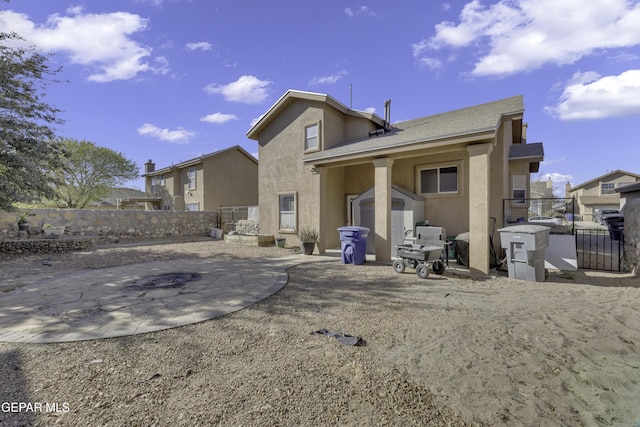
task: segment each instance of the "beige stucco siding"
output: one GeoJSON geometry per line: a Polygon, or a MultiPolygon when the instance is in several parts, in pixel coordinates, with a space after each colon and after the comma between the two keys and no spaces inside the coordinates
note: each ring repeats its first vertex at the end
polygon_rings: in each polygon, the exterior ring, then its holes
{"type": "Polygon", "coordinates": [[[249,206],[258,204],[258,171],[253,160],[249,159],[245,154],[237,150],[230,150],[204,160],[203,174],[205,195],[203,210],[214,210],[221,206],[249,206]]]}
{"type": "Polygon", "coordinates": [[[262,233],[271,234],[279,234],[279,202],[278,195],[286,193],[292,193],[296,195],[296,231],[302,226],[312,226],[314,219],[310,217],[310,213],[318,210],[317,197],[317,191],[314,187],[314,180],[311,174],[311,167],[303,165],[302,158],[304,154],[304,126],[310,123],[323,121],[323,108],[316,108],[308,102],[299,102],[291,105],[282,112],[260,135],[260,165],[258,175],[259,188],[260,224],[262,233]]]}

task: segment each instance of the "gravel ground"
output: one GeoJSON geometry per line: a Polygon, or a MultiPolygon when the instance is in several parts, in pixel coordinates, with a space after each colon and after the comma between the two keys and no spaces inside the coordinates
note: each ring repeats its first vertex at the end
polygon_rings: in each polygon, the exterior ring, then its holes
{"type": "MultiPolygon", "coordinates": [[[[258,304],[219,318],[174,329],[129,337],[60,344],[28,344],[0,343],[0,425],[72,426],[263,425],[417,425],[421,426],[500,425],[631,425],[636,414],[640,382],[638,300],[638,282],[633,279],[608,279],[620,287],[585,289],[572,278],[557,277],[553,283],[523,285],[501,278],[482,282],[447,274],[423,280],[412,274],[396,274],[390,266],[371,262],[359,267],[330,261],[300,265],[289,270],[289,283],[280,291],[258,304]],[[322,328],[363,338],[364,346],[349,346],[330,336],[311,333],[322,328]],[[603,349],[610,348],[608,367],[593,375],[593,361],[602,365],[603,349]],[[10,402],[31,404],[34,410],[8,411],[10,402]],[[556,294],[539,297],[541,290],[556,294]],[[575,302],[585,292],[584,304],[575,302]]],[[[154,260],[205,257],[251,258],[283,255],[283,249],[242,247],[204,238],[189,242],[161,241],[117,245],[76,253],[16,258],[2,261],[0,293],[39,279],[78,269],[95,269],[154,260]]]]}

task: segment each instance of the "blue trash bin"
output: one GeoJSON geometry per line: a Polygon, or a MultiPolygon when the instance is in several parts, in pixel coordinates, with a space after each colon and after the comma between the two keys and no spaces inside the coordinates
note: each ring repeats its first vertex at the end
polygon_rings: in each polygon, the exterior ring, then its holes
{"type": "Polygon", "coordinates": [[[369,228],[357,226],[347,226],[338,228],[338,232],[340,233],[341,247],[341,256],[343,264],[350,264],[361,265],[365,263],[366,255],[367,237],[369,232],[369,228]]]}

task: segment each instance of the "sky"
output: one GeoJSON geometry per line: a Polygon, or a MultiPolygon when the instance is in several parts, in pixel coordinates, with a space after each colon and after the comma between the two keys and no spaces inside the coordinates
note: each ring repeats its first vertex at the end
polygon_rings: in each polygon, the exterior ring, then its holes
{"type": "MultiPolygon", "coordinates": [[[[528,142],[544,142],[545,159],[533,180],[553,180],[558,194],[563,196],[566,181],[574,186],[618,169],[640,174],[640,0],[504,0],[440,1],[260,0],[113,0],[107,1],[15,0],[0,3],[0,32],[14,31],[51,57],[50,65],[63,67],[57,78],[66,82],[47,85],[46,102],[60,109],[59,136],[88,141],[116,150],[141,167],[151,158],[158,169],[238,144],[257,157],[258,143],[245,137],[250,127],[289,89],[328,94],[347,106],[384,116],[384,101],[391,99],[391,122],[413,119],[523,94],[528,142]]],[[[143,189],[143,179],[129,183],[130,187],[143,189]]]]}

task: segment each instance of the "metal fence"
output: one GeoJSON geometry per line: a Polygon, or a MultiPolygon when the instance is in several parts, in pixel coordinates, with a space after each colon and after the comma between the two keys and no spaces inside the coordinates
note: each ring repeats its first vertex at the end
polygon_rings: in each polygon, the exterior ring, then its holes
{"type": "Polygon", "coordinates": [[[624,245],[624,229],[614,230],[603,228],[585,228],[576,230],[576,243],[578,264],[578,268],[611,271],[617,271],[619,272],[623,270],[624,245]]]}
{"type": "Polygon", "coordinates": [[[538,223],[551,226],[551,233],[556,234],[573,234],[575,227],[575,221],[580,219],[575,214],[575,198],[534,198],[530,199],[503,199],[503,210],[504,226],[513,225],[519,223],[538,223]]]}
{"type": "Polygon", "coordinates": [[[248,220],[248,207],[244,206],[242,207],[221,207],[217,208],[217,227],[227,233],[231,231],[235,231],[235,227],[236,223],[240,220],[248,220]]]}

